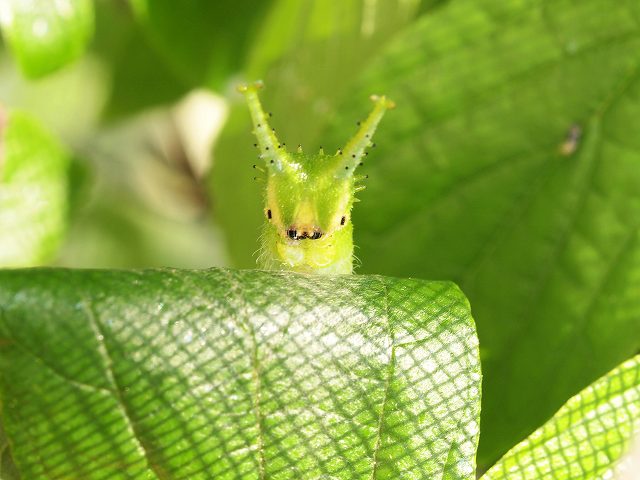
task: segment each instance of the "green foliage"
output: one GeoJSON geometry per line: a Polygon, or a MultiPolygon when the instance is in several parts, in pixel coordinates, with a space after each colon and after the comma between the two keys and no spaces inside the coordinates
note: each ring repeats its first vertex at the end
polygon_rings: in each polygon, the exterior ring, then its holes
{"type": "Polygon", "coordinates": [[[93,34],[94,20],[93,0],[34,0],[30,1],[14,0],[3,0],[0,10],[0,24],[4,36],[23,72],[30,77],[37,78],[59,69],[80,56],[84,51],[93,34]]]}
{"type": "Polygon", "coordinates": [[[247,33],[254,29],[271,2],[267,1],[256,2],[252,0],[194,0],[177,2],[173,0],[130,0],[134,13],[151,41],[173,69],[176,75],[184,81],[192,85],[204,85],[216,88],[221,87],[229,74],[236,72],[243,64],[252,35],[247,33]]]}
{"type": "MultiPolygon", "coordinates": [[[[551,5],[535,0],[512,2],[462,0],[439,5],[394,37],[361,75],[339,76],[340,89],[346,81],[353,93],[339,106],[328,131],[305,141],[332,149],[359,118],[363,93],[385,93],[399,103],[392,122],[377,134],[377,147],[363,168],[371,176],[354,212],[355,242],[363,273],[455,279],[470,298],[478,324],[485,373],[480,461],[486,466],[547,419],[571,395],[640,349],[640,305],[637,294],[640,288],[640,149],[638,125],[640,89],[640,6],[626,1],[613,6],[604,0],[560,1],[551,5]],[[574,145],[561,146],[575,124],[583,134],[574,145]]],[[[250,265],[252,251],[239,236],[254,226],[255,204],[235,203],[238,191],[252,193],[251,178],[238,158],[246,158],[238,132],[249,130],[245,120],[233,118],[219,146],[214,180],[219,203],[229,208],[220,214],[238,265],[250,265]]],[[[320,132],[327,113],[308,115],[288,102],[296,91],[292,86],[288,96],[278,90],[271,104],[278,132],[303,128],[320,132]],[[282,117],[303,117],[293,128],[277,121],[282,117]]],[[[304,70],[305,78],[328,66],[321,64],[304,70]]],[[[335,51],[328,40],[324,46],[336,56],[341,44],[335,39],[335,51]]],[[[285,142],[298,143],[296,136],[285,137],[285,142]]]]}
{"type": "Polygon", "coordinates": [[[96,38],[92,50],[109,65],[110,77],[110,92],[102,115],[109,120],[121,119],[147,108],[175,101],[189,90],[189,84],[182,81],[165,62],[161,55],[152,46],[131,12],[116,2],[109,1],[96,4],[96,38]]]}
{"type": "MultiPolygon", "coordinates": [[[[632,1],[363,0],[180,1],[0,0],[0,25],[11,62],[0,45],[0,100],[13,113],[0,119],[0,266],[27,266],[53,262],[78,266],[134,267],[173,264],[192,267],[223,263],[223,243],[205,219],[210,205],[235,265],[253,268],[263,214],[262,185],[253,182],[255,157],[249,117],[238,97],[228,96],[229,117],[218,141],[208,190],[202,183],[203,164],[195,160],[195,138],[214,117],[190,96],[176,108],[134,113],[174,102],[196,86],[226,93],[235,82],[263,79],[272,123],[284,144],[334,153],[369,109],[369,94],[386,94],[399,103],[359,171],[371,177],[352,213],[359,273],[454,280],[470,298],[478,324],[484,375],[480,470],[512,450],[485,478],[537,478],[540,471],[551,478],[607,477],[638,424],[637,360],[622,363],[640,350],[640,121],[640,3],[632,1]],[[86,50],[83,60],[37,83],[20,80],[15,64],[29,77],[40,77],[70,63],[86,50]],[[620,363],[619,369],[583,389],[620,363]]],[[[82,272],[56,271],[0,272],[0,394],[6,399],[0,427],[0,479],[17,479],[12,452],[27,478],[67,475],[155,477],[196,477],[208,469],[222,478],[256,478],[281,475],[350,478],[400,478],[399,469],[414,469],[416,478],[470,478],[475,450],[478,391],[464,398],[440,372],[461,367],[441,347],[467,358],[461,388],[468,393],[478,385],[475,343],[466,302],[451,285],[365,276],[327,280],[252,272],[208,271],[82,272]],[[385,349],[408,324],[428,340],[416,343],[411,359],[385,349]],[[319,380],[312,390],[294,390],[296,375],[319,380]],[[445,429],[417,429],[444,419],[461,420],[463,428],[444,421],[445,429]],[[412,379],[402,386],[389,373],[412,379]],[[445,395],[444,404],[433,405],[434,395],[445,395]],[[335,348],[318,351],[332,337],[335,348]],[[352,413],[369,401],[371,408],[352,413]]],[[[227,108],[209,106],[220,120],[227,108]]]]}
{"type": "Polygon", "coordinates": [[[267,478],[395,478],[418,475],[422,478],[475,479],[473,461],[478,434],[480,371],[475,332],[467,300],[452,283],[359,276],[326,278],[248,271],[74,271],[57,270],[0,271],[0,401],[4,425],[13,442],[13,455],[25,478],[267,478]]]}
{"type": "Polygon", "coordinates": [[[42,264],[52,258],[64,234],[67,222],[68,196],[68,182],[67,173],[70,159],[63,147],[29,115],[12,110],[5,119],[0,118],[0,267],[13,266],[30,266],[42,264]]]}
{"type": "Polygon", "coordinates": [[[488,480],[540,480],[548,478],[559,480],[593,480],[613,477],[613,472],[620,469],[613,466],[626,451],[634,436],[640,429],[640,419],[637,413],[640,408],[640,357],[637,356],[618,367],[572,398],[545,424],[524,441],[512,449],[489,471],[482,478],[488,480]]]}

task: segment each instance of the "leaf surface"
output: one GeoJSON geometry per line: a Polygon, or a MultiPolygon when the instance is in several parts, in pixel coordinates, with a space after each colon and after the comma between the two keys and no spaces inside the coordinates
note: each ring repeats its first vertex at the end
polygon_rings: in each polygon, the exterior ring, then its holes
{"type": "Polygon", "coordinates": [[[11,111],[3,118],[6,112],[0,111],[0,267],[15,266],[36,266],[51,260],[57,249],[67,225],[68,194],[68,171],[70,159],[63,147],[32,117],[18,111],[11,111]]]}
{"type": "Polygon", "coordinates": [[[29,77],[38,78],[57,70],[76,59],[84,52],[92,36],[94,27],[94,9],[92,0],[4,0],[0,6],[0,25],[4,36],[23,72],[29,77]]]}
{"type": "Polygon", "coordinates": [[[134,13],[147,35],[150,41],[178,77],[188,85],[221,88],[230,74],[235,73],[244,63],[248,49],[265,12],[271,3],[270,1],[234,0],[194,0],[179,2],[172,0],[130,0],[134,13]]]}
{"type": "Polygon", "coordinates": [[[2,420],[13,449],[13,456],[24,478],[155,478],[228,479],[291,478],[387,479],[403,477],[473,479],[475,450],[478,436],[480,377],[476,338],[467,300],[452,283],[359,276],[324,278],[250,271],[83,271],[39,270],[0,271],[0,398],[2,420]]]}
{"type": "Polygon", "coordinates": [[[525,440],[511,450],[481,478],[488,480],[540,480],[548,478],[559,480],[593,480],[611,478],[623,465],[616,464],[627,450],[631,442],[640,432],[640,357],[635,357],[604,376],[572,398],[546,423],[525,440]]]}

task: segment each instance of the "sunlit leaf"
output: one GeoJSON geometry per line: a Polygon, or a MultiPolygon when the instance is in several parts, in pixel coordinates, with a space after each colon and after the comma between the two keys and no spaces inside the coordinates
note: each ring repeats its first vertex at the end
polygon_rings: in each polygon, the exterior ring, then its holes
{"type": "Polygon", "coordinates": [[[4,36],[23,72],[30,77],[40,77],[60,68],[79,57],[84,51],[93,34],[94,20],[93,0],[1,0],[0,5],[0,24],[4,36]]]}
{"type": "Polygon", "coordinates": [[[478,435],[480,375],[475,332],[467,301],[452,283],[359,276],[328,278],[249,271],[86,271],[36,270],[0,271],[0,410],[15,460],[24,478],[121,478],[258,479],[262,478],[313,479],[475,478],[473,462],[478,435]]]}
{"type": "Polygon", "coordinates": [[[594,480],[614,478],[614,473],[619,467],[617,463],[628,448],[633,438],[640,433],[640,356],[624,363],[569,400],[547,423],[511,450],[481,478],[488,480],[542,480],[547,478],[557,480],[594,480]]]}
{"type": "Polygon", "coordinates": [[[67,224],[68,194],[68,183],[67,172],[69,164],[69,156],[59,143],[32,118],[24,113],[11,111],[6,118],[0,118],[0,267],[13,266],[33,266],[45,263],[53,257],[61,240],[67,224]]]}

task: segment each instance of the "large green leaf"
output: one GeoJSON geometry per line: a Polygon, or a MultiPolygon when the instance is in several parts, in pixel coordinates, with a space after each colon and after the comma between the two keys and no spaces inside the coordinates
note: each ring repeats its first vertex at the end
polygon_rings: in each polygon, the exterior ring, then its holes
{"type": "Polygon", "coordinates": [[[70,158],[60,144],[31,117],[18,111],[11,111],[6,118],[1,117],[7,112],[0,111],[0,267],[13,266],[32,266],[41,264],[51,260],[61,240],[67,224],[68,194],[68,170],[70,158]]]}
{"type": "Polygon", "coordinates": [[[627,450],[631,442],[640,432],[640,357],[635,357],[604,376],[568,401],[547,423],[510,451],[481,478],[488,480],[541,480],[545,479],[564,480],[594,480],[612,478],[615,470],[622,466],[616,464],[627,450]]]}
{"type": "Polygon", "coordinates": [[[173,69],[176,75],[189,85],[201,85],[217,88],[222,87],[229,75],[234,73],[243,65],[249,47],[264,13],[272,1],[232,0],[188,0],[176,2],[175,0],[129,0],[134,12],[157,51],[173,69]]]}
{"type": "Polygon", "coordinates": [[[453,284],[368,276],[324,278],[253,271],[87,271],[37,270],[0,271],[0,400],[2,420],[23,478],[190,478],[369,479],[426,478],[473,479],[479,415],[480,376],[476,338],[467,300],[453,284]]]}
{"type": "Polygon", "coordinates": [[[538,426],[572,395],[640,349],[640,29],[640,2],[522,0],[518,2],[463,0],[445,4],[397,40],[355,86],[353,99],[340,109],[346,113],[324,142],[338,142],[362,112],[362,98],[368,93],[385,93],[398,102],[398,109],[387,116],[376,135],[377,146],[363,172],[371,176],[354,213],[355,237],[364,271],[390,275],[454,279],[470,298],[478,324],[485,373],[480,461],[488,464],[538,426]]]}
{"type": "Polygon", "coordinates": [[[58,69],[79,57],[84,51],[93,33],[94,13],[92,0],[3,0],[0,4],[0,24],[3,34],[23,72],[30,77],[40,77],[58,69]]]}

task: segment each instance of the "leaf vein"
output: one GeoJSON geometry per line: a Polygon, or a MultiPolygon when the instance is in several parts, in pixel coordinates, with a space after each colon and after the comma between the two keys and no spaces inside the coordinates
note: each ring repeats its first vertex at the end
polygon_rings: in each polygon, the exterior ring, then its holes
{"type": "Polygon", "coordinates": [[[98,340],[98,351],[103,360],[106,375],[108,380],[112,385],[112,393],[120,408],[121,414],[131,430],[133,440],[137,443],[150,470],[158,480],[169,480],[169,477],[163,474],[161,470],[150,457],[150,450],[139,431],[139,430],[124,399],[120,393],[120,386],[113,368],[113,361],[112,356],[105,342],[105,332],[100,324],[96,313],[93,309],[90,302],[87,299],[86,304],[87,316],[89,324],[98,340]]]}
{"type": "Polygon", "coordinates": [[[375,443],[372,458],[373,462],[372,471],[370,479],[375,480],[379,463],[379,455],[382,444],[382,436],[385,416],[389,395],[391,380],[395,371],[395,356],[396,348],[394,344],[394,337],[391,325],[389,311],[389,295],[388,288],[384,281],[380,280],[384,293],[383,297],[385,321],[387,326],[387,330],[391,340],[391,348],[389,354],[389,361],[385,378],[383,397],[381,407],[380,415],[376,432],[375,443]]]}
{"type": "Polygon", "coordinates": [[[19,342],[14,338],[12,338],[12,343],[22,351],[36,360],[39,364],[43,366],[57,377],[63,380],[63,381],[83,390],[88,390],[100,392],[112,395],[114,392],[109,389],[86,383],[72,378],[60,371],[39,355],[31,350],[20,342],[19,342]]]}

